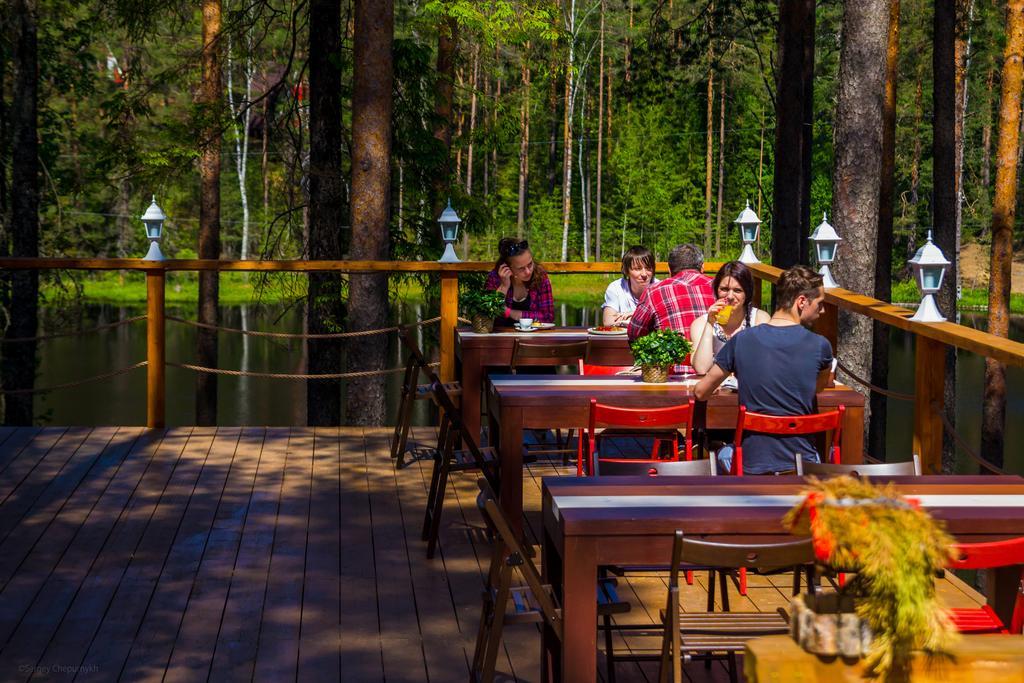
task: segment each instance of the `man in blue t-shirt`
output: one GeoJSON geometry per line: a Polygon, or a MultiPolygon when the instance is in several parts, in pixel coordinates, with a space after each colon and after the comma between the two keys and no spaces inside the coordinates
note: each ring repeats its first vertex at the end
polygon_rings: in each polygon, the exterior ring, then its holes
{"type": "MultiPolygon", "coordinates": [[[[816,412],[816,394],[829,383],[833,355],[830,342],[806,328],[820,316],[824,295],[821,276],[805,266],[795,266],[782,273],[776,287],[777,306],[769,322],[746,329],[731,338],[715,357],[714,365],[695,387],[696,399],[705,401],[730,374],[736,374],[740,402],[748,411],[772,415],[806,415],[816,412]]],[[[808,461],[819,462],[818,454],[811,441],[803,436],[783,437],[752,432],[743,436],[743,474],[762,474],[792,471],[795,467],[794,457],[798,454],[808,461]]]]}

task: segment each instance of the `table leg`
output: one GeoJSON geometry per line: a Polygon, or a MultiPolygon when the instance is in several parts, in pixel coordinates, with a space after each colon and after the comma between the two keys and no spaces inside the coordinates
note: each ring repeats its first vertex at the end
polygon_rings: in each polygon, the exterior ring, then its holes
{"type": "Polygon", "coordinates": [[[499,451],[500,483],[499,503],[505,513],[511,527],[518,537],[522,539],[523,529],[523,415],[521,409],[501,408],[500,421],[499,451]]]}
{"type": "Polygon", "coordinates": [[[466,429],[466,433],[474,438],[478,444],[482,443],[480,439],[481,429],[481,386],[483,374],[479,351],[463,349],[463,354],[461,359],[462,369],[461,381],[462,387],[462,408],[464,425],[466,429]]]}
{"type": "MultiPolygon", "coordinates": [[[[557,634],[546,621],[542,629],[542,642],[541,679],[543,683],[561,679],[562,663],[561,640],[557,634]]],[[[553,586],[560,605],[562,600],[562,592],[563,576],[562,561],[556,544],[545,527],[542,546],[542,576],[545,584],[553,586]]]]}
{"type": "Polygon", "coordinates": [[[570,537],[565,539],[562,573],[563,634],[561,658],[561,681],[577,681],[589,683],[597,680],[597,635],[596,631],[597,617],[597,569],[595,540],[587,538],[570,537]]]}
{"type": "Polygon", "coordinates": [[[858,464],[863,462],[864,416],[864,408],[860,406],[847,406],[844,417],[843,432],[841,438],[841,456],[843,464],[858,464]]]}
{"type": "Polygon", "coordinates": [[[997,614],[1002,622],[1007,625],[1011,623],[1013,611],[1018,592],[1021,588],[1022,568],[1018,565],[1009,566],[986,570],[986,590],[987,602],[997,614]]]}

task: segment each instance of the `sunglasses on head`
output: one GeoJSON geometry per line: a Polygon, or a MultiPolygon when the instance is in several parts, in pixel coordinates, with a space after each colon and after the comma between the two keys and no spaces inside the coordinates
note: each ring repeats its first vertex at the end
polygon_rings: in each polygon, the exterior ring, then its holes
{"type": "Polygon", "coordinates": [[[522,240],[522,241],[510,244],[505,249],[506,256],[515,256],[529,249],[528,240],[522,240]]]}

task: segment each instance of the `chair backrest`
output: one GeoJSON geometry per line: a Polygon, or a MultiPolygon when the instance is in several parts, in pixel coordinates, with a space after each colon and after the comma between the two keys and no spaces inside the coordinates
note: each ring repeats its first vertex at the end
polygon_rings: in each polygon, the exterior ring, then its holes
{"type": "Polygon", "coordinates": [[[510,367],[514,374],[518,365],[530,365],[529,360],[554,360],[553,365],[567,365],[577,367],[579,359],[585,356],[587,349],[587,341],[554,343],[549,344],[525,342],[516,337],[514,344],[510,367]]]}
{"type": "Polygon", "coordinates": [[[676,530],[674,541],[670,585],[678,586],[679,573],[686,570],[685,564],[768,571],[803,565],[813,564],[815,560],[811,537],[776,543],[726,543],[685,537],[682,530],[676,530]]]}
{"type": "MultiPolygon", "coordinates": [[[[951,569],[983,569],[1003,567],[1015,565],[1024,565],[1024,536],[1002,541],[954,544],[955,559],[951,560],[948,566],[951,569]]],[[[1024,633],[1024,568],[1022,566],[1020,580],[1013,610],[1008,628],[1009,632],[1015,634],[1024,633]]]]}
{"type": "Polygon", "coordinates": [[[834,464],[841,463],[840,441],[842,424],[845,413],[845,406],[841,405],[833,411],[802,416],[776,416],[750,412],[741,404],[738,411],[737,424],[734,441],[735,450],[732,468],[734,474],[743,475],[742,440],[744,431],[752,431],[782,436],[795,436],[832,431],[832,444],[830,450],[834,464]]]}
{"type": "MultiPolygon", "coordinates": [[[[444,384],[435,380],[431,385],[431,390],[439,407],[443,412],[442,420],[447,422],[448,442],[445,447],[453,448],[460,438],[465,448],[470,451],[472,457],[485,476],[495,486],[497,482],[496,473],[492,472],[479,448],[475,438],[465,430],[460,411],[455,405],[445,388],[444,384]]],[[[441,432],[445,431],[443,424],[441,432]]]]}
{"type": "Polygon", "coordinates": [[[609,459],[600,459],[594,462],[594,475],[602,476],[717,476],[714,459],[702,459],[687,461],[652,461],[609,459]]]}
{"type": "Polygon", "coordinates": [[[686,429],[685,454],[686,460],[692,460],[692,424],[694,412],[694,401],[692,397],[686,404],[661,408],[627,408],[597,403],[597,399],[591,399],[587,433],[587,449],[588,461],[593,462],[598,426],[609,428],[636,428],[657,430],[672,429],[686,429]]]}
{"type": "Polygon", "coordinates": [[[920,459],[915,453],[911,461],[888,463],[865,463],[853,464],[831,463],[815,463],[803,461],[799,464],[798,474],[813,475],[837,475],[846,474],[856,476],[918,476],[922,474],[920,459]]]}
{"type": "MultiPolygon", "coordinates": [[[[489,530],[494,536],[496,566],[500,563],[511,567],[517,566],[533,595],[545,618],[560,640],[562,636],[562,620],[551,593],[544,585],[540,574],[531,558],[523,549],[499,505],[491,483],[486,478],[480,478],[477,482],[481,492],[477,499],[477,505],[489,530]]],[[[503,605],[496,609],[504,609],[503,605]]]]}
{"type": "Polygon", "coordinates": [[[621,372],[630,370],[635,366],[618,366],[594,365],[585,363],[583,359],[580,359],[578,365],[578,371],[580,375],[604,376],[605,375],[615,375],[621,372]]]}
{"type": "Polygon", "coordinates": [[[406,326],[398,326],[398,332],[399,338],[408,350],[411,357],[425,374],[428,383],[440,382],[440,379],[424,355],[417,344],[410,328],[406,326]]]}

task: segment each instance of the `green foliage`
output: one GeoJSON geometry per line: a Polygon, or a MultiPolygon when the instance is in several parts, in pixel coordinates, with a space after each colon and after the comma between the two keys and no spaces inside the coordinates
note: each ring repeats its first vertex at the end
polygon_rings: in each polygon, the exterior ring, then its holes
{"type": "Polygon", "coordinates": [[[459,309],[462,314],[471,317],[478,317],[494,318],[499,316],[505,311],[505,296],[495,290],[468,289],[461,292],[459,296],[459,309]]]}
{"type": "Polygon", "coordinates": [[[669,329],[661,329],[652,332],[631,342],[630,346],[636,365],[647,366],[665,367],[681,363],[691,351],[691,345],[684,335],[669,329]]]}

